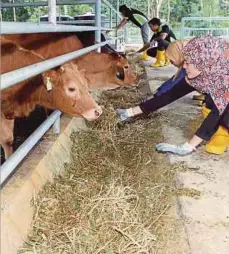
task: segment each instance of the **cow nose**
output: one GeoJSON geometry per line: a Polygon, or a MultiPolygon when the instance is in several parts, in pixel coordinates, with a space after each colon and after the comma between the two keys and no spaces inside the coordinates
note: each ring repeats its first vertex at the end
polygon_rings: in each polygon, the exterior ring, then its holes
{"type": "Polygon", "coordinates": [[[95,116],[98,117],[102,114],[102,110],[100,109],[96,109],[95,112],[95,116]]]}
{"type": "Polygon", "coordinates": [[[97,106],[97,107],[90,110],[84,113],[83,116],[85,118],[89,121],[92,121],[97,119],[101,116],[102,112],[102,108],[99,106],[97,106]]]}
{"type": "Polygon", "coordinates": [[[95,111],[96,116],[98,116],[99,117],[102,113],[103,112],[101,107],[99,105],[95,111]]]}

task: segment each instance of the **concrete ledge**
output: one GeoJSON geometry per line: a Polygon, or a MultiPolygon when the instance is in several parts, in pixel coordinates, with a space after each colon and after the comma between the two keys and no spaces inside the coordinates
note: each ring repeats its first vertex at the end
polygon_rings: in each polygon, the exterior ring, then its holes
{"type": "Polygon", "coordinates": [[[57,136],[52,134],[52,130],[48,131],[41,142],[37,144],[20,166],[19,166],[17,171],[1,191],[1,253],[8,254],[12,254],[17,253],[18,248],[21,246],[29,231],[33,216],[33,209],[31,205],[31,200],[39,191],[46,182],[52,180],[54,175],[59,173],[63,167],[64,164],[70,162],[70,151],[72,143],[70,136],[73,131],[87,128],[84,119],[80,118],[71,118],[64,116],[61,119],[61,134],[57,136]]]}

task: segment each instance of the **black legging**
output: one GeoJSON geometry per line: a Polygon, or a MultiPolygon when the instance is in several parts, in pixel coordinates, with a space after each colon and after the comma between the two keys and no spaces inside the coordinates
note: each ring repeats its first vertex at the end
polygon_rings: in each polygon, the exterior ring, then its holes
{"type": "Polygon", "coordinates": [[[158,45],[158,47],[150,48],[147,50],[147,55],[151,56],[152,57],[156,57],[157,50],[161,51],[166,50],[170,43],[169,41],[161,39],[159,39],[158,41],[157,39],[158,45]]]}
{"type": "MultiPolygon", "coordinates": [[[[153,98],[144,102],[139,105],[142,111],[147,114],[151,112],[153,112],[169,104],[190,93],[196,90],[188,84],[185,79],[184,77],[181,81],[168,91],[161,95],[153,98]]],[[[213,106],[212,104],[211,112],[203,122],[199,128],[196,133],[196,135],[202,139],[207,141],[210,140],[220,125],[221,117],[217,108],[213,102],[212,100],[213,106]]],[[[228,106],[226,110],[229,110],[229,106],[228,106]]]]}

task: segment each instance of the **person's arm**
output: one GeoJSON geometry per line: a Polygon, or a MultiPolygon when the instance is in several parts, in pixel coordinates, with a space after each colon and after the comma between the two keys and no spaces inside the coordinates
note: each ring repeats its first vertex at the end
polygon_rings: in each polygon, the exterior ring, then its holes
{"type": "Polygon", "coordinates": [[[161,34],[153,40],[157,41],[160,40],[162,40],[160,39],[165,40],[167,38],[168,34],[167,33],[163,33],[161,34]]]}
{"type": "Polygon", "coordinates": [[[150,43],[146,43],[141,49],[136,52],[140,53],[146,50],[150,47],[150,43]]]}
{"type": "Polygon", "coordinates": [[[136,52],[139,53],[140,53],[146,50],[150,47],[151,43],[154,39],[154,34],[150,40],[150,42],[145,44],[141,49],[136,52]]]}
{"type": "Polygon", "coordinates": [[[189,93],[193,92],[194,88],[189,85],[186,81],[185,78],[183,78],[172,88],[166,92],[159,96],[156,96],[151,99],[146,101],[142,103],[138,106],[127,109],[118,109],[117,112],[119,114],[121,121],[123,121],[131,117],[133,117],[141,114],[144,113],[149,114],[147,113],[153,112],[173,102],[189,93]]]}
{"type": "Polygon", "coordinates": [[[119,25],[114,29],[117,29],[118,30],[125,26],[128,22],[129,21],[125,18],[123,18],[119,25]]]}
{"type": "Polygon", "coordinates": [[[177,84],[172,88],[160,96],[153,97],[153,98],[144,102],[139,105],[141,111],[147,114],[151,112],[153,112],[171,103],[188,94],[196,90],[188,84],[185,79],[184,77],[183,80],[182,78],[178,84],[177,84]]]}
{"type": "Polygon", "coordinates": [[[163,152],[170,152],[181,155],[186,155],[191,153],[196,150],[196,149],[204,140],[206,141],[210,140],[217,130],[220,124],[221,115],[220,114],[217,108],[214,103],[213,107],[210,112],[201,125],[198,129],[196,133],[189,141],[182,145],[175,145],[164,143],[158,144],[156,147],[157,150],[163,152]]]}
{"type": "Polygon", "coordinates": [[[164,25],[163,27],[162,25],[162,33],[157,37],[153,39],[156,41],[161,40],[161,39],[165,40],[167,37],[170,31],[170,29],[168,25],[164,25]]]}

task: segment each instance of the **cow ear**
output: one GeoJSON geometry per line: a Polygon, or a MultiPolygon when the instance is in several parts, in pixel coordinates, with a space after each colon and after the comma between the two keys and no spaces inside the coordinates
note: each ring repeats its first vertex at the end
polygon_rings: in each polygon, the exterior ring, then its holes
{"type": "Polygon", "coordinates": [[[42,74],[43,82],[46,87],[46,88],[48,91],[52,90],[54,84],[57,78],[57,72],[53,70],[50,70],[42,74]]]}

